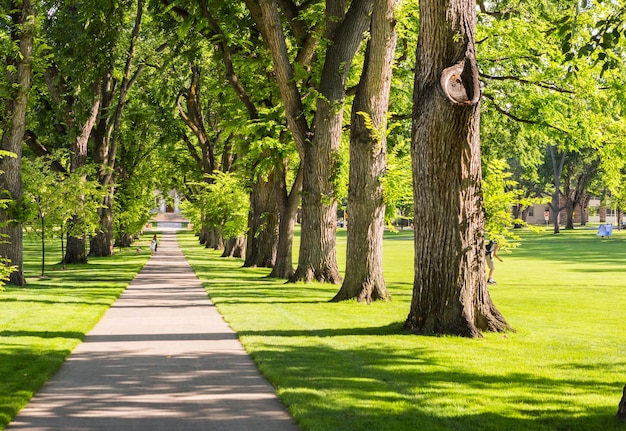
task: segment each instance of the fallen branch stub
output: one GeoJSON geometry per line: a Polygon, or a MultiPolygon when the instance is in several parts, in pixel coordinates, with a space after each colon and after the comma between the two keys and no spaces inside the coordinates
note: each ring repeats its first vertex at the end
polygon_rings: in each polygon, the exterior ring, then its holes
{"type": "Polygon", "coordinates": [[[480,100],[480,85],[477,67],[471,59],[466,58],[443,70],[440,77],[440,86],[444,94],[450,102],[456,105],[475,105],[480,100]]]}

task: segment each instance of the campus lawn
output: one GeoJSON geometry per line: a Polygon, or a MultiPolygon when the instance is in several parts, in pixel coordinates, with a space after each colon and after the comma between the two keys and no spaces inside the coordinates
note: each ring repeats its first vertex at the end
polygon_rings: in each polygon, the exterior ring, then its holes
{"type": "Polygon", "coordinates": [[[32,236],[26,234],[24,247],[26,287],[5,286],[0,296],[0,429],[4,429],[8,423],[29,400],[37,390],[58,368],[73,349],[83,340],[84,336],[95,324],[135,276],[150,256],[148,237],[138,242],[137,246],[143,245],[143,251],[139,254],[136,248],[121,251],[116,248],[116,254],[109,258],[89,258],[89,263],[82,265],[69,265],[64,271],[58,263],[61,256],[59,242],[51,241],[47,248],[45,278],[41,278],[41,254],[39,242],[32,236]]]}
{"type": "MultiPolygon", "coordinates": [[[[339,286],[311,283],[285,284],[281,281],[264,278],[269,269],[241,269],[241,260],[220,258],[218,252],[203,248],[190,233],[179,234],[179,242],[218,309],[239,335],[246,348],[276,389],[302,428],[307,431],[388,430],[625,430],[614,417],[626,378],[626,232],[615,232],[611,239],[597,238],[594,230],[574,230],[556,236],[548,232],[522,232],[522,245],[510,253],[501,253],[504,263],[497,263],[495,278],[499,283],[489,289],[496,304],[516,331],[504,334],[486,334],[484,339],[415,336],[402,331],[402,324],[409,311],[413,274],[412,232],[386,233],[384,258],[387,284],[392,296],[392,303],[358,304],[354,302],[329,303],[339,286]]],[[[340,230],[338,259],[343,267],[345,248],[345,230],[340,230]]]]}

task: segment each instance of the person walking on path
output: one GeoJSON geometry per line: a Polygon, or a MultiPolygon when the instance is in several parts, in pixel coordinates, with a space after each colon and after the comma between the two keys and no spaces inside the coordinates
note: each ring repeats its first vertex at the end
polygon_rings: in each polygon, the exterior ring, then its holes
{"type": "Polygon", "coordinates": [[[489,272],[487,280],[487,284],[496,284],[496,281],[492,278],[495,271],[495,266],[493,260],[495,258],[502,262],[502,259],[498,256],[497,252],[499,248],[497,241],[493,240],[490,240],[487,245],[485,249],[486,258],[486,262],[489,269],[489,272]]]}
{"type": "Polygon", "coordinates": [[[246,353],[234,332],[219,314],[177,245],[174,232],[163,232],[160,253],[153,255],[131,284],[71,355],[61,368],[43,387],[9,425],[7,430],[50,431],[54,430],[109,431],[211,431],[216,430],[295,431],[299,429],[277,396],[273,387],[259,372],[253,361],[246,353]]]}
{"type": "Polygon", "coordinates": [[[156,239],[153,238],[151,241],[150,246],[151,254],[153,254],[153,256],[156,252],[157,244],[156,239]]]}

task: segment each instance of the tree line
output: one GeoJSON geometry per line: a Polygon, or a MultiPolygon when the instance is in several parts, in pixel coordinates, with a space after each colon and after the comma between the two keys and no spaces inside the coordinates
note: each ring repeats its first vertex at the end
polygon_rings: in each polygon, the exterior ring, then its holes
{"type": "Polygon", "coordinates": [[[382,271],[382,239],[385,222],[403,213],[415,225],[415,269],[413,302],[405,327],[413,332],[480,336],[481,332],[511,329],[490,299],[484,276],[484,234],[505,241],[511,237],[511,207],[518,209],[517,224],[531,202],[550,200],[554,214],[569,213],[592,194],[608,196],[617,205],[623,204],[624,144],[624,3],[552,0],[476,2],[457,0],[377,0],[329,1],[255,0],[232,2],[180,0],[3,0],[1,52],[6,65],[1,84],[2,151],[0,187],[8,192],[0,216],[5,243],[0,246],[0,254],[18,268],[9,275],[12,284],[25,284],[22,268],[22,224],[36,218],[43,239],[47,216],[58,227],[51,232],[66,238],[64,263],[84,262],[90,256],[109,256],[117,245],[128,246],[149,218],[155,191],[177,189],[204,245],[244,258],[245,266],[272,267],[271,275],[291,282],[316,280],[340,285],[334,301],[353,299],[364,302],[390,299],[382,271]],[[345,277],[341,277],[336,259],[337,212],[340,206],[349,215],[345,277]],[[295,220],[301,221],[301,240],[295,269],[292,262],[295,220]]]}

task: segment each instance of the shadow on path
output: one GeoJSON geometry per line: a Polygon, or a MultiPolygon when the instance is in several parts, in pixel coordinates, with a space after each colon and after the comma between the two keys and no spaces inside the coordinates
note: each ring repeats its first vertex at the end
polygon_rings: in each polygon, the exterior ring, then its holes
{"type": "Polygon", "coordinates": [[[254,363],[245,352],[236,335],[218,313],[177,245],[175,232],[163,232],[158,252],[153,256],[119,299],[73,353],[62,367],[20,413],[6,430],[57,430],[174,431],[217,430],[294,431],[299,430],[275,393],[274,389],[259,373],[254,363]]]}

